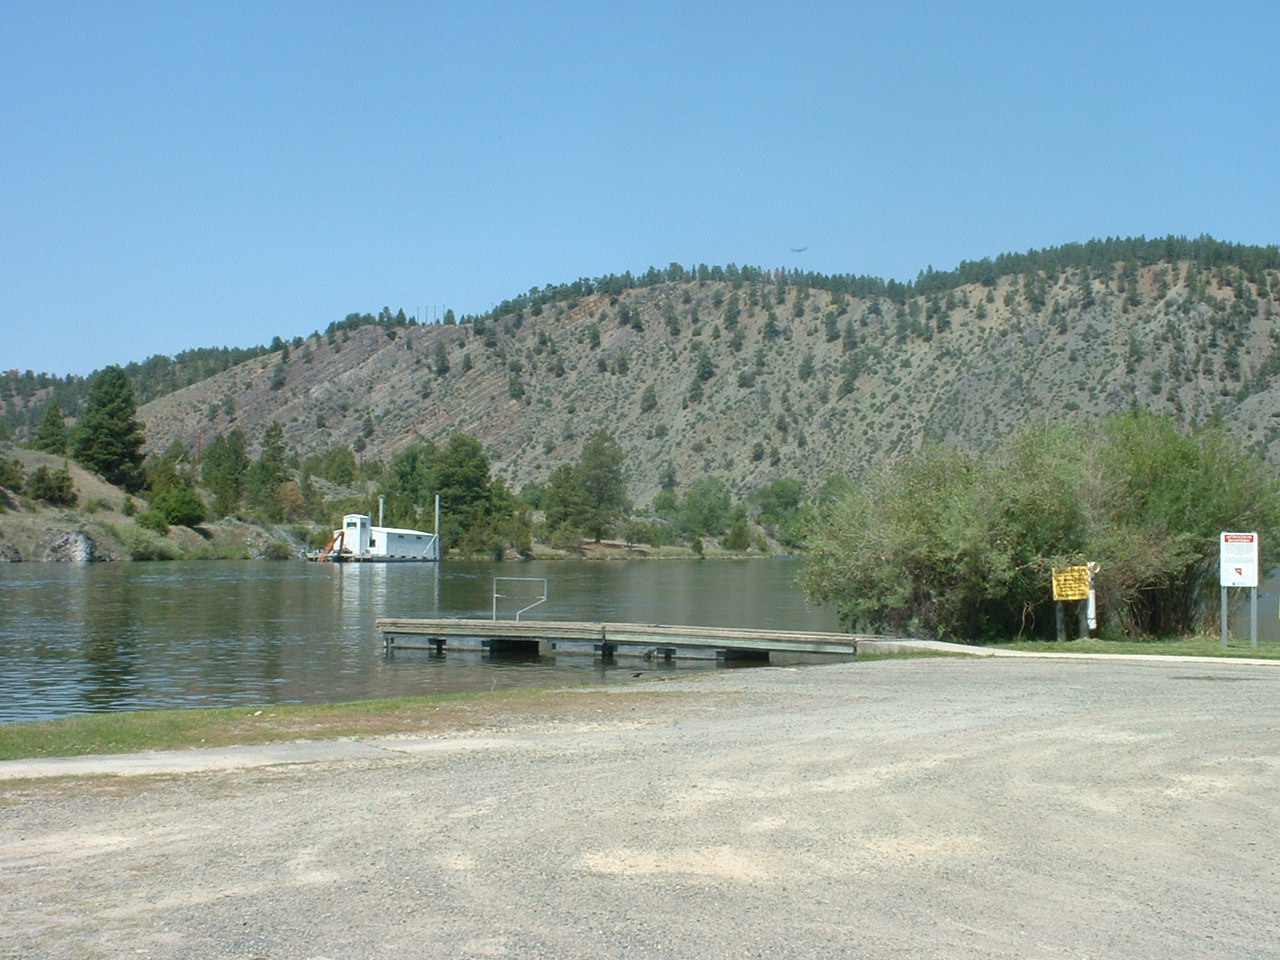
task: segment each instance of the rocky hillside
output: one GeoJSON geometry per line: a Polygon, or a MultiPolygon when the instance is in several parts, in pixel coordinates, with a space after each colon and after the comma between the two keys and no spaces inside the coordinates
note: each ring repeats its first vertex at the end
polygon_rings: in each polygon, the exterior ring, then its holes
{"type": "Polygon", "coordinates": [[[909,296],[848,294],[811,285],[805,278],[765,275],[753,280],[692,279],[516,304],[501,315],[446,326],[366,327],[310,337],[144,405],[149,450],[164,450],[174,439],[196,449],[238,424],[255,442],[272,419],[284,422],[287,441],[302,456],[352,444],[367,458],[387,458],[409,443],[465,432],[483,441],[497,472],[515,486],[546,479],[558,464],[576,459],[587,436],[603,426],[627,449],[632,499],[647,504],[669,472],[681,487],[704,473],[720,474],[742,496],[776,477],[796,476],[814,488],[831,473],[857,475],[864,467],[931,440],[977,447],[1033,419],[1084,421],[1136,405],[1197,424],[1219,416],[1248,444],[1267,454],[1280,426],[1278,307],[1280,272],[1167,261],[1141,266],[1122,262],[1102,272],[1083,269],[1023,272],[909,296]]]}
{"type": "Polygon", "coordinates": [[[70,472],[77,496],[75,507],[55,507],[19,496],[0,486],[0,564],[21,561],[57,561],[82,562],[99,560],[200,558],[223,559],[274,558],[303,555],[308,546],[298,538],[296,528],[255,524],[228,518],[204,525],[198,530],[175,526],[163,537],[138,526],[136,514],[147,509],[146,501],[129,495],[68,459],[34,451],[0,446],[0,457],[12,460],[24,475],[41,466],[53,471],[64,467],[70,472]]]}

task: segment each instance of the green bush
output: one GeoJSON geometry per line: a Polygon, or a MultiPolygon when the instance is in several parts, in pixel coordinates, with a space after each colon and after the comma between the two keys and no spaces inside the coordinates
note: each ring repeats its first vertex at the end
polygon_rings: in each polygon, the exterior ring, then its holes
{"type": "Polygon", "coordinates": [[[268,560],[289,560],[294,558],[295,554],[294,549],[287,543],[280,541],[270,541],[262,551],[262,558],[268,560]]]}
{"type": "Polygon", "coordinates": [[[21,469],[20,461],[13,459],[0,458],[0,488],[4,488],[16,493],[21,493],[25,482],[21,469]]]}
{"type": "Polygon", "coordinates": [[[583,536],[581,529],[565,523],[554,528],[551,532],[548,544],[554,549],[566,551],[578,551],[581,547],[583,536]]]}
{"type": "Polygon", "coordinates": [[[130,559],[140,561],[150,561],[159,560],[166,561],[178,559],[181,555],[181,550],[175,543],[149,530],[136,526],[132,526],[116,533],[130,559]]]}
{"type": "Polygon", "coordinates": [[[163,514],[153,510],[148,511],[136,517],[136,523],[141,527],[162,536],[167,535],[169,528],[169,524],[163,514]]]}
{"type": "Polygon", "coordinates": [[[728,534],[725,539],[724,544],[726,549],[734,551],[745,551],[750,548],[751,542],[745,521],[739,519],[733,523],[728,534]]]}
{"type": "Polygon", "coordinates": [[[193,527],[203,523],[207,517],[207,508],[197,493],[189,486],[183,484],[163,491],[152,498],[152,511],[162,517],[167,524],[180,526],[193,527]]]}
{"type": "Polygon", "coordinates": [[[1219,428],[1183,435],[1170,421],[1143,413],[1110,418],[1097,430],[1042,426],[1022,432],[985,458],[931,446],[875,475],[824,507],[811,536],[812,557],[801,577],[811,598],[834,603],[848,625],[908,634],[978,640],[1053,634],[1051,568],[1090,561],[1100,564],[1095,586],[1105,629],[1118,633],[1154,636],[1195,633],[1215,608],[1217,536],[1221,530],[1256,530],[1267,552],[1263,568],[1274,567],[1280,533],[1280,484],[1265,463],[1241,451],[1219,428]]]}
{"type": "Polygon", "coordinates": [[[27,477],[25,487],[27,495],[33,499],[41,501],[57,506],[74,506],[78,499],[69,469],[65,464],[58,471],[51,471],[45,466],[38,467],[27,477]]]}

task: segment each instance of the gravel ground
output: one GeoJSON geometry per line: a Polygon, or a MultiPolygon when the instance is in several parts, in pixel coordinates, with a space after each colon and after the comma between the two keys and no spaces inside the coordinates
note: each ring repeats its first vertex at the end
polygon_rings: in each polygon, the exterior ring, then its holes
{"type": "Polygon", "coordinates": [[[182,774],[0,781],[0,956],[8,958],[596,958],[1143,958],[1279,956],[1280,667],[1175,662],[917,659],[794,669],[742,670],[615,688],[587,714],[518,718],[481,734],[370,741],[249,767],[220,762],[182,774]]]}

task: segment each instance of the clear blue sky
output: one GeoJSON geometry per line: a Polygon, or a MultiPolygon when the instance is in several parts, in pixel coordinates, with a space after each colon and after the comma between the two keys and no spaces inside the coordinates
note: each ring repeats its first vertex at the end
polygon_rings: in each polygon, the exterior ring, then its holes
{"type": "Polygon", "coordinates": [[[1188,234],[1252,244],[1280,243],[1279,3],[1271,2],[1066,3],[986,2],[605,3],[593,2],[0,2],[0,368],[71,374],[199,346],[249,346],[311,333],[352,312],[477,313],[533,287],[676,262],[780,266],[908,280],[927,267],[1105,236],[1188,234]]]}

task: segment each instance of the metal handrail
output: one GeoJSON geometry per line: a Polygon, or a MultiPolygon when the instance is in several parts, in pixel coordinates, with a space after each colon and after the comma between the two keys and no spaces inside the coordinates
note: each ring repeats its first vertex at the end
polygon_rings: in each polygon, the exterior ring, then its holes
{"type": "Polygon", "coordinates": [[[498,586],[499,582],[530,582],[542,584],[542,593],[540,598],[515,613],[514,619],[519,622],[521,614],[545,602],[548,598],[548,578],[508,577],[494,577],[493,582],[493,603],[492,618],[495,622],[498,618],[497,609],[499,597],[507,598],[505,594],[500,594],[498,586]]]}

